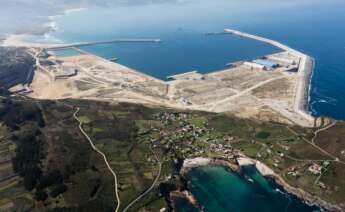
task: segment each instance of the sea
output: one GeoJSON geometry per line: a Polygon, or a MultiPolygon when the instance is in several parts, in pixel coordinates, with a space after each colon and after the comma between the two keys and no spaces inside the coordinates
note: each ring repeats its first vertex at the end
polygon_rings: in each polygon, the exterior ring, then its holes
{"type": "MultiPolygon", "coordinates": [[[[314,116],[324,116],[339,120],[345,120],[345,0],[254,0],[161,0],[159,1],[140,1],[136,3],[107,7],[94,7],[70,12],[64,15],[50,18],[55,30],[39,37],[35,36],[27,38],[40,42],[66,42],[64,43],[110,40],[124,38],[160,38],[162,43],[119,43],[89,46],[81,47],[86,51],[105,58],[117,58],[119,63],[161,79],[166,80],[168,76],[194,70],[204,73],[226,69],[226,64],[238,61],[254,59],[267,54],[271,54],[280,51],[273,47],[259,42],[223,34],[207,34],[222,32],[224,28],[230,28],[258,35],[276,40],[311,56],[315,58],[315,68],[311,81],[309,109],[314,116]]],[[[266,182],[261,178],[253,184],[248,183],[244,178],[220,167],[204,167],[190,173],[191,189],[196,198],[202,202],[206,211],[314,211],[315,208],[306,206],[302,201],[277,191],[276,187],[266,182]]],[[[255,178],[259,175],[254,171],[248,170],[255,178]]],[[[64,52],[62,54],[69,54],[72,52],[64,52]]],[[[181,211],[186,211],[181,205],[181,211]]]]}
{"type": "MultiPolygon", "coordinates": [[[[190,181],[189,188],[197,200],[202,205],[200,206],[204,211],[215,212],[228,212],[232,211],[245,212],[249,212],[253,211],[260,212],[289,212],[304,212],[319,211],[320,209],[314,206],[310,206],[293,196],[284,192],[281,187],[263,177],[253,166],[249,166],[243,167],[241,176],[239,173],[234,172],[223,166],[212,165],[195,168],[188,172],[186,177],[190,181]]],[[[180,211],[190,211],[191,206],[181,201],[176,202],[180,211]]]]}

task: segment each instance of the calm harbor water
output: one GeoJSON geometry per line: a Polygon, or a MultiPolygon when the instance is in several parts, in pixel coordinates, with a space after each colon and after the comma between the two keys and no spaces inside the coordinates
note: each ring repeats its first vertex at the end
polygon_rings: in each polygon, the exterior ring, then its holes
{"type": "MultiPolygon", "coordinates": [[[[247,179],[237,174],[222,166],[206,166],[193,169],[187,174],[187,177],[190,182],[190,189],[196,198],[203,206],[205,212],[215,211],[220,212],[238,211],[245,212],[250,212],[254,211],[259,212],[270,212],[285,211],[297,212],[318,211],[318,207],[312,207],[305,204],[300,200],[279,190],[275,185],[267,181],[264,177],[260,175],[254,167],[245,167],[243,172],[247,177],[247,179]]],[[[182,203],[180,206],[181,211],[188,211],[187,205],[182,203]]]]}
{"type": "Polygon", "coordinates": [[[168,75],[169,76],[180,73],[197,70],[202,73],[225,69],[227,63],[236,61],[253,59],[261,56],[280,51],[269,45],[228,35],[206,35],[203,33],[184,30],[180,29],[171,34],[161,35],[162,43],[117,43],[110,45],[102,45],[82,47],[83,50],[96,54],[105,58],[118,58],[117,62],[166,81],[168,75]],[[254,47],[257,51],[252,51],[254,47]]]}

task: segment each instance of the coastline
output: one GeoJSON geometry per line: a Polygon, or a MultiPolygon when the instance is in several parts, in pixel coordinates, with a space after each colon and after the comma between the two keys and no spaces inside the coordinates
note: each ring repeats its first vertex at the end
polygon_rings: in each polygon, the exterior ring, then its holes
{"type": "Polygon", "coordinates": [[[312,59],[312,65],[311,72],[309,78],[308,84],[309,86],[308,85],[307,96],[307,103],[305,107],[305,110],[310,112],[309,113],[314,117],[316,116],[313,116],[311,106],[312,104],[310,103],[311,99],[311,94],[312,80],[314,75],[315,65],[316,67],[315,63],[316,63],[314,58],[310,58],[312,59]]]}
{"type": "Polygon", "coordinates": [[[299,67],[298,74],[299,78],[300,78],[297,84],[295,95],[295,101],[294,108],[299,114],[307,119],[313,120],[313,122],[316,118],[312,116],[309,111],[309,106],[310,94],[312,75],[314,67],[314,63],[315,63],[313,58],[307,55],[304,55],[301,60],[300,69],[299,67]]]}
{"type": "MultiPolygon", "coordinates": [[[[277,174],[271,169],[260,161],[249,158],[244,156],[241,156],[236,159],[236,164],[229,161],[222,159],[207,158],[203,158],[185,159],[182,167],[180,171],[180,175],[185,178],[187,172],[194,168],[205,166],[214,165],[223,166],[228,168],[234,172],[238,173],[241,171],[241,167],[250,166],[254,166],[262,176],[269,180],[273,180],[276,184],[280,186],[288,193],[302,200],[310,206],[316,206],[324,209],[328,211],[334,211],[339,212],[343,210],[340,207],[327,202],[318,197],[311,194],[299,188],[296,188],[288,184],[281,176],[277,174]]],[[[193,204],[196,206],[198,204],[193,204]]]]}

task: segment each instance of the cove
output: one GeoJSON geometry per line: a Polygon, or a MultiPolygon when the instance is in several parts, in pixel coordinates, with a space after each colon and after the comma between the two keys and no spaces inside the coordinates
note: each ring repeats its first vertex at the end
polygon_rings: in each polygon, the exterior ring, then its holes
{"type": "MultiPolygon", "coordinates": [[[[205,166],[192,169],[188,172],[186,177],[189,182],[188,185],[189,189],[202,206],[204,211],[210,211],[225,212],[234,211],[249,212],[253,211],[262,212],[267,212],[286,211],[297,212],[319,211],[320,209],[316,207],[312,207],[305,204],[302,200],[284,192],[283,189],[278,186],[274,183],[268,180],[258,173],[255,167],[249,166],[243,168],[243,175],[234,172],[223,166],[205,166]]],[[[182,211],[188,211],[185,204],[176,203],[177,207],[182,211]]]]}

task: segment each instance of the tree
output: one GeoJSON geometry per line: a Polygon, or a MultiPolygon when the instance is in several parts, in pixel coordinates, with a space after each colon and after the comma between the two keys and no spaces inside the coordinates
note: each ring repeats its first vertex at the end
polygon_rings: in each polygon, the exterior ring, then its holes
{"type": "Polygon", "coordinates": [[[38,201],[45,201],[48,197],[47,193],[43,190],[37,190],[35,193],[35,199],[38,201]]]}

